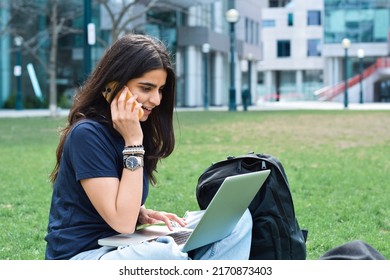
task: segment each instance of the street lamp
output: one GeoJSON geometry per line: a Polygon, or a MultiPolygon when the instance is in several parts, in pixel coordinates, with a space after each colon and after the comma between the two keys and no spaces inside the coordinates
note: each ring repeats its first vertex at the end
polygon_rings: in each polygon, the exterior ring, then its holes
{"type": "Polygon", "coordinates": [[[239,12],[235,9],[230,9],[226,12],[225,17],[226,21],[230,24],[230,77],[229,100],[229,111],[236,111],[236,98],[235,77],[235,43],[236,45],[235,38],[235,25],[238,21],[240,17],[240,16],[239,12]]]}
{"type": "Polygon", "coordinates": [[[14,75],[16,78],[17,87],[16,98],[16,105],[15,103],[16,110],[21,110],[23,109],[22,90],[21,92],[22,82],[21,78],[22,73],[21,58],[21,46],[23,42],[23,37],[17,35],[14,39],[14,43],[17,48],[16,57],[16,63],[14,67],[14,75]]]}
{"type": "Polygon", "coordinates": [[[361,105],[363,102],[363,87],[362,83],[363,77],[363,59],[365,55],[364,49],[360,48],[357,52],[357,55],[359,59],[360,77],[360,88],[359,101],[361,105]]]}
{"type": "Polygon", "coordinates": [[[348,63],[348,50],[351,45],[351,41],[347,38],[344,38],[342,41],[342,47],[343,47],[345,51],[344,56],[344,78],[345,82],[344,99],[344,108],[348,108],[348,73],[347,69],[348,63]]]}
{"type": "Polygon", "coordinates": [[[208,56],[210,49],[210,44],[206,43],[205,42],[202,46],[202,50],[204,63],[204,109],[207,110],[209,106],[208,89],[208,56]]]}

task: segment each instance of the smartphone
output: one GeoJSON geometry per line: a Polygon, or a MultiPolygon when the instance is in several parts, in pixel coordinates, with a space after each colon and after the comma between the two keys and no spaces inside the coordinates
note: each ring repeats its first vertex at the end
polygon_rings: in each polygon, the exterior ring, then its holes
{"type": "MultiPolygon", "coordinates": [[[[109,92],[105,91],[104,90],[103,95],[107,101],[108,103],[111,95],[114,91],[117,85],[117,82],[111,82],[108,84],[108,88],[110,88],[110,90],[109,92]]],[[[140,119],[143,117],[144,113],[143,109],[141,108],[140,107],[138,114],[138,118],[140,119]]],[[[132,98],[132,94],[130,90],[128,90],[127,93],[126,98],[126,102],[131,96],[132,98]]],[[[132,110],[137,103],[136,100],[133,104],[132,110]]],[[[115,97],[118,98],[119,98],[119,94],[115,97]]]]}

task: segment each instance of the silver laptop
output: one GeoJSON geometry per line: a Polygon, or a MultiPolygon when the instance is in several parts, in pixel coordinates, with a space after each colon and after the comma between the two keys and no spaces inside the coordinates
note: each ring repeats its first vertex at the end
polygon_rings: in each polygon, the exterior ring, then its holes
{"type": "Polygon", "coordinates": [[[222,239],[229,235],[233,230],[254,197],[268,177],[270,170],[266,170],[231,176],[226,178],[210,203],[196,227],[192,229],[180,227],[171,232],[166,226],[155,225],[139,230],[132,234],[120,234],[98,240],[99,245],[116,247],[151,241],[161,236],[168,235],[173,237],[175,241],[177,237],[185,235],[187,239],[181,242],[177,241],[183,252],[187,252],[222,239]]]}

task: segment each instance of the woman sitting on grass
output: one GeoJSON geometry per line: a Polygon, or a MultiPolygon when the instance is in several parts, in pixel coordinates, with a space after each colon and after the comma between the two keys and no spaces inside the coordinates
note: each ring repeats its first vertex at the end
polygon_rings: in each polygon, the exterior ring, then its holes
{"type": "Polygon", "coordinates": [[[144,205],[148,195],[149,182],[156,184],[155,173],[158,161],[170,155],[174,149],[173,112],[176,79],[169,55],[165,47],[153,38],[141,35],[127,35],[122,37],[109,48],[85,84],[76,95],[68,119],[68,124],[63,130],[57,150],[57,162],[51,176],[54,187],[49,217],[46,254],[46,259],[223,259],[248,259],[251,239],[252,220],[248,210],[243,216],[231,235],[222,240],[187,253],[183,253],[170,237],[162,237],[153,242],[116,248],[97,245],[99,239],[120,233],[133,233],[138,224],[154,224],[162,221],[172,230],[172,221],[183,227],[196,224],[197,220],[183,219],[174,214],[147,209],[144,205]]]}

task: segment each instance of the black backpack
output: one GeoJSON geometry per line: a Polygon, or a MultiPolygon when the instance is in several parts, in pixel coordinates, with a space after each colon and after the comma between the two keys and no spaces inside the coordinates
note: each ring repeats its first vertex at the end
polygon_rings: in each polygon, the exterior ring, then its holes
{"type": "Polygon", "coordinates": [[[213,164],[205,170],[203,174],[199,177],[196,189],[196,196],[200,209],[206,209],[208,205],[225,178],[229,176],[262,170],[271,169],[271,173],[248,207],[252,215],[253,222],[252,239],[250,259],[259,260],[301,260],[306,259],[306,243],[307,231],[302,231],[299,226],[296,217],[292,198],[286,174],[282,165],[279,160],[271,155],[249,153],[244,155],[233,157],[232,155],[225,160],[213,164]]]}

